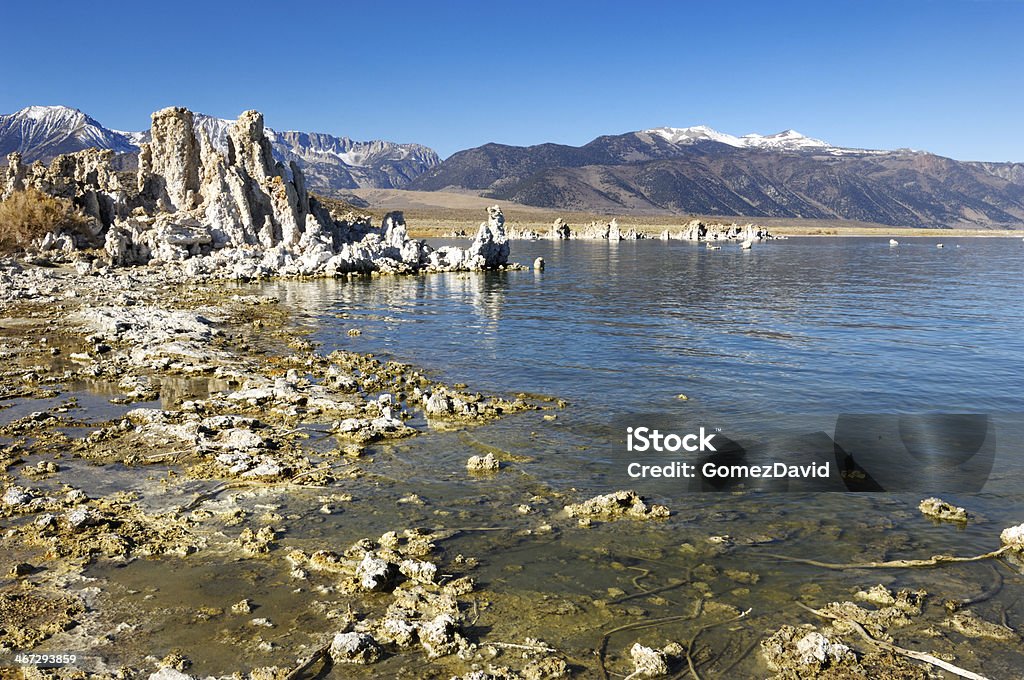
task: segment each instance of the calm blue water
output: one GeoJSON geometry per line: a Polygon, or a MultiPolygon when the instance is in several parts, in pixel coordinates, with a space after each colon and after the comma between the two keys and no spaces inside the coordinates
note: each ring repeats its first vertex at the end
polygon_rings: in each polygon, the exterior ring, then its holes
{"type": "Polygon", "coordinates": [[[332,347],[391,353],[486,390],[526,390],[555,394],[598,410],[647,410],[684,392],[702,408],[724,417],[777,413],[830,414],[840,411],[894,412],[942,410],[1024,413],[1024,244],[1015,239],[944,239],[945,249],[935,248],[936,239],[909,239],[896,249],[875,238],[807,238],[762,244],[747,252],[731,246],[716,252],[683,242],[515,242],[512,259],[526,263],[542,255],[548,264],[545,271],[387,278],[323,285],[322,313],[351,315],[347,320],[325,324],[317,338],[332,347]],[[343,333],[354,326],[363,334],[354,340],[343,333]]]}
{"type": "MultiPolygon", "coordinates": [[[[1014,477],[1024,466],[1024,372],[1024,243],[1016,239],[943,239],[945,248],[935,248],[939,239],[908,239],[893,249],[886,238],[806,238],[760,244],[749,252],[730,245],[717,252],[686,242],[515,242],[512,259],[529,264],[539,255],[548,262],[545,271],[437,275],[274,285],[288,303],[305,311],[326,351],[338,348],[377,353],[422,366],[447,382],[467,382],[472,389],[502,393],[524,391],[554,395],[570,401],[547,452],[586,450],[564,469],[566,478],[598,479],[605,471],[572,467],[607,462],[608,485],[622,484],[623,440],[628,425],[721,428],[724,435],[748,444],[790,447],[788,437],[819,433],[835,437],[840,414],[976,413],[992,417],[997,460],[994,471],[1014,477]],[[346,335],[352,327],[363,332],[358,338],[346,335]]],[[[953,441],[944,433],[925,432],[933,456],[953,441]]],[[[901,439],[894,422],[888,422],[886,440],[901,439]]],[[[936,480],[934,493],[950,490],[936,480]]]]}

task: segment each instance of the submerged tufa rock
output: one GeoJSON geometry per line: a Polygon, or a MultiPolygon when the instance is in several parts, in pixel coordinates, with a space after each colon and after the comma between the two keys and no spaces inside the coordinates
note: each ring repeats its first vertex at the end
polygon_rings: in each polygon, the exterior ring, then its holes
{"type": "Polygon", "coordinates": [[[570,517],[610,519],[626,518],[635,519],[648,519],[669,517],[670,510],[665,506],[655,504],[649,505],[634,491],[628,490],[623,490],[595,497],[578,504],[572,504],[565,506],[565,511],[570,517]]]}
{"type": "Polygon", "coordinates": [[[940,520],[962,522],[968,522],[969,516],[965,508],[955,506],[940,499],[935,497],[931,497],[921,501],[918,507],[922,514],[929,517],[940,520]]]}

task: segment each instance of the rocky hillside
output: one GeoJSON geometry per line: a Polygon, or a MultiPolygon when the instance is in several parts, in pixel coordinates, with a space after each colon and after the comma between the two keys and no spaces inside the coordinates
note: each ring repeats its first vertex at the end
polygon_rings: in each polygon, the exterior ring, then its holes
{"type": "MultiPolygon", "coordinates": [[[[327,194],[358,188],[403,188],[416,177],[439,164],[440,160],[432,149],[418,144],[401,144],[378,140],[362,142],[326,134],[287,131],[283,133],[266,127],[264,133],[270,142],[274,158],[285,163],[295,162],[304,170],[310,189],[327,194]]],[[[13,114],[0,116],[0,159],[12,152],[20,152],[24,162],[49,161],[59,155],[91,148],[110,149],[120,156],[114,164],[119,167],[134,169],[139,145],[151,139],[151,131],[125,132],[110,130],[80,111],[61,106],[31,106],[13,114]]],[[[206,134],[218,150],[225,150],[231,121],[195,113],[194,122],[197,131],[206,134]]]]}
{"type": "Polygon", "coordinates": [[[961,162],[927,153],[907,150],[885,151],[840,148],[789,130],[776,135],[733,137],[702,126],[691,128],[665,128],[600,137],[581,147],[547,144],[525,147],[490,144],[460,152],[415,180],[410,188],[422,190],[473,190],[490,197],[560,210],[627,212],[660,212],[829,219],[853,219],[901,226],[987,228],[1024,225],[1024,168],[1021,164],[961,162]]]}

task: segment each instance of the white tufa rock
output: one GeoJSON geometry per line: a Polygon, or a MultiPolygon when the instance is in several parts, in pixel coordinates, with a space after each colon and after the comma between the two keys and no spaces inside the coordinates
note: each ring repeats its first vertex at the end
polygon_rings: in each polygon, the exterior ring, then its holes
{"type": "Polygon", "coordinates": [[[814,665],[827,666],[841,661],[853,655],[852,650],[846,645],[832,641],[818,632],[811,632],[796,642],[796,649],[799,663],[803,665],[814,665]]]}
{"type": "Polygon", "coordinates": [[[469,458],[466,465],[468,471],[477,473],[484,472],[493,472],[500,469],[500,462],[494,457],[492,453],[488,453],[484,456],[474,455],[469,458]]]}
{"type": "Polygon", "coordinates": [[[332,641],[329,651],[333,663],[344,663],[365,665],[375,663],[383,656],[383,651],[375,639],[371,635],[364,633],[351,632],[336,634],[332,641]]]}
{"type": "Polygon", "coordinates": [[[1001,533],[1000,537],[1003,545],[1008,546],[1019,551],[1024,551],[1024,523],[1004,529],[1001,533]]]}
{"type": "Polygon", "coordinates": [[[369,591],[378,591],[385,590],[393,584],[396,571],[395,565],[373,554],[368,552],[356,568],[356,575],[363,589],[369,591]]]}
{"type": "Polygon", "coordinates": [[[665,654],[658,650],[635,643],[630,650],[630,656],[634,666],[634,670],[630,677],[641,678],[654,678],[667,675],[669,671],[668,663],[665,654]]]}
{"type": "Polygon", "coordinates": [[[918,506],[921,513],[932,518],[941,520],[961,522],[967,522],[969,518],[967,510],[963,507],[955,506],[936,497],[931,497],[921,501],[918,506]]]}
{"type": "Polygon", "coordinates": [[[347,215],[338,221],[308,193],[303,172],[294,162],[288,164],[275,160],[260,112],[245,110],[226,132],[223,152],[215,147],[189,110],[173,106],[152,114],[151,140],[140,145],[135,187],[122,187],[113,166],[114,153],[92,149],[58,157],[47,169],[39,164],[27,169],[17,154],[10,155],[5,185],[8,192],[34,187],[44,192],[72,200],[94,219],[82,234],[50,234],[41,245],[50,250],[70,252],[78,248],[102,246],[111,265],[176,264],[187,276],[250,279],[278,276],[336,276],[359,272],[460,271],[500,268],[508,263],[509,249],[502,212],[496,205],[488,209],[488,217],[468,249],[449,246],[434,251],[425,242],[409,238],[402,213],[390,212],[377,229],[366,216],[347,215]]]}

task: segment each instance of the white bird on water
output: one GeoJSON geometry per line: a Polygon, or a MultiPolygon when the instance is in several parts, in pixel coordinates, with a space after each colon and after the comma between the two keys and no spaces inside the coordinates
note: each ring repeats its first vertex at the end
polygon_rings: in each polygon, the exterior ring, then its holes
{"type": "Polygon", "coordinates": [[[936,247],[939,248],[944,248],[944,244],[942,243],[937,243],[936,247]]]}
{"type": "Polygon", "coordinates": [[[893,247],[900,245],[898,241],[894,239],[890,239],[889,244],[892,248],[893,247]]]}
{"type": "Polygon", "coordinates": [[[748,239],[740,243],[740,248],[746,250],[750,250],[752,246],[753,241],[748,239]]]}

